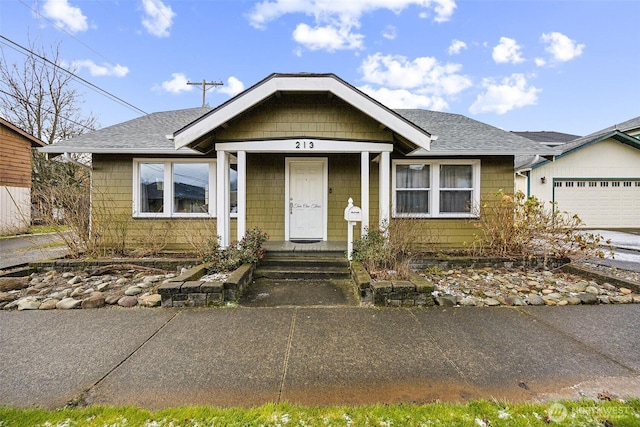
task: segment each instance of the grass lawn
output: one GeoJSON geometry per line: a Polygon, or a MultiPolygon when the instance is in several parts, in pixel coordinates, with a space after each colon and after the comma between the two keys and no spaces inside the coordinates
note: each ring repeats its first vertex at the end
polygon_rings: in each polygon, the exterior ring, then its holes
{"type": "Polygon", "coordinates": [[[591,400],[514,404],[502,402],[479,401],[462,404],[435,403],[422,405],[394,405],[313,407],[284,404],[269,404],[253,408],[232,408],[198,407],[172,408],[153,412],[143,409],[128,407],[124,408],[99,406],[82,408],[67,408],[56,410],[0,408],[0,426],[34,426],[61,427],[84,426],[116,427],[123,426],[167,427],[190,426],[413,426],[546,426],[550,425],[567,426],[640,426],[640,399],[634,399],[626,402],[614,401],[595,402],[591,400]]]}

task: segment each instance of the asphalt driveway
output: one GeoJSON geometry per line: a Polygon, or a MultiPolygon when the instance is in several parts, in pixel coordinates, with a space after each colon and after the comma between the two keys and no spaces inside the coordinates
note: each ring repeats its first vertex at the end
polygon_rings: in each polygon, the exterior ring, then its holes
{"type": "Polygon", "coordinates": [[[456,401],[484,398],[535,400],[550,397],[578,398],[581,392],[593,397],[602,390],[622,396],[640,396],[640,305],[603,305],[566,307],[411,309],[342,308],[118,309],[57,311],[0,312],[0,405],[58,407],[67,403],[129,405],[153,408],[181,405],[249,406],[282,401],[304,404],[342,404],[456,401]]]}

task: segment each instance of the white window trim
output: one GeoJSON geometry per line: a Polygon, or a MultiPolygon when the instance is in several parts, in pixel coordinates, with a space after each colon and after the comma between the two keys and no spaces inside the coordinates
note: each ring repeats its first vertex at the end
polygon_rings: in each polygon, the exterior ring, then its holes
{"type": "Polygon", "coordinates": [[[133,203],[132,210],[134,218],[212,218],[216,216],[216,163],[215,159],[188,159],[166,158],[133,158],[133,203]],[[174,189],[173,180],[173,165],[179,163],[205,163],[209,164],[209,180],[208,213],[189,213],[173,212],[173,193],[174,189]],[[140,164],[155,163],[163,164],[164,170],[164,183],[163,204],[165,208],[165,212],[159,213],[154,213],[140,212],[140,164]]]}
{"type": "Polygon", "coordinates": [[[480,160],[469,159],[453,160],[411,159],[397,159],[392,161],[392,216],[395,218],[474,218],[478,217],[477,208],[480,204],[480,169],[481,164],[480,160]],[[429,207],[430,213],[398,213],[396,207],[397,198],[396,175],[396,166],[405,164],[419,164],[428,165],[430,169],[429,207]],[[473,184],[471,198],[472,205],[471,212],[465,213],[440,213],[440,191],[445,189],[440,188],[440,165],[468,165],[472,166],[472,176],[473,184]]]}

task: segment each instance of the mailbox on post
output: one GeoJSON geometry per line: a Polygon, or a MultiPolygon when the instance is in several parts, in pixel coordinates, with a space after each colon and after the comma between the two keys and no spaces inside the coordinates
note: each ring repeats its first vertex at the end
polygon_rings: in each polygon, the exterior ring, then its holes
{"type": "Polygon", "coordinates": [[[349,261],[353,260],[352,259],[353,245],[353,227],[356,222],[362,222],[362,211],[360,207],[353,205],[353,199],[349,198],[348,202],[348,206],[344,209],[344,218],[347,222],[348,226],[348,248],[347,252],[349,261]]]}
{"type": "Polygon", "coordinates": [[[353,206],[353,204],[352,199],[349,199],[349,204],[346,209],[345,207],[344,219],[349,222],[361,222],[362,220],[362,212],[361,208],[357,206],[353,206]]]}

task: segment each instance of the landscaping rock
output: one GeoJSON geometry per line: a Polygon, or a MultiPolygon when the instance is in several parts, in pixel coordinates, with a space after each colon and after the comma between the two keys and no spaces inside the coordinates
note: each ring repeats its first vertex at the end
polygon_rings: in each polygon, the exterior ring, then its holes
{"type": "Polygon", "coordinates": [[[105,305],[105,299],[104,295],[100,292],[93,292],[89,297],[82,300],[81,307],[82,309],[99,308],[105,305]]]}
{"type": "Polygon", "coordinates": [[[599,300],[597,296],[591,293],[587,293],[585,292],[577,295],[577,296],[581,301],[582,304],[592,305],[600,303],[599,302],[599,300]]]}
{"type": "Polygon", "coordinates": [[[134,296],[125,295],[118,300],[117,304],[122,307],[132,307],[137,305],[138,304],[138,300],[139,299],[134,296]]]}
{"type": "Polygon", "coordinates": [[[26,277],[2,277],[0,280],[0,292],[6,292],[16,290],[26,289],[29,285],[29,279],[26,277]]]}
{"type": "Polygon", "coordinates": [[[81,300],[77,300],[73,298],[69,297],[62,300],[57,303],[56,306],[57,309],[72,309],[79,308],[82,302],[81,300]]]}
{"type": "Polygon", "coordinates": [[[27,297],[20,299],[17,303],[17,309],[21,311],[24,310],[37,310],[41,304],[41,302],[36,299],[32,297],[27,297]]]}
{"type": "Polygon", "coordinates": [[[541,296],[535,295],[530,295],[526,297],[526,300],[527,304],[534,306],[540,306],[545,305],[545,303],[541,296]]]}
{"type": "Polygon", "coordinates": [[[161,295],[159,294],[153,294],[149,295],[146,295],[139,298],[138,297],[138,302],[140,306],[147,307],[153,307],[160,306],[161,302],[161,295]]]}
{"type": "Polygon", "coordinates": [[[56,306],[59,301],[58,299],[50,299],[43,301],[41,305],[39,306],[39,310],[49,310],[56,309],[56,306]]]}
{"type": "Polygon", "coordinates": [[[133,296],[142,293],[142,289],[140,287],[136,286],[133,286],[126,289],[125,294],[127,296],[133,296]]]}

